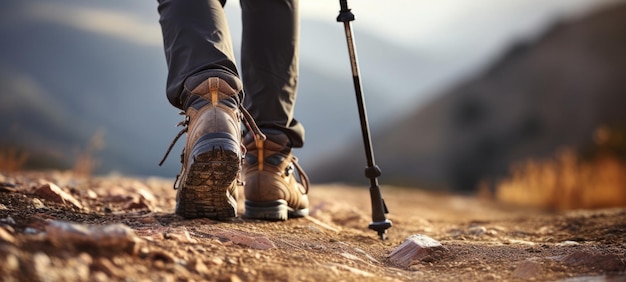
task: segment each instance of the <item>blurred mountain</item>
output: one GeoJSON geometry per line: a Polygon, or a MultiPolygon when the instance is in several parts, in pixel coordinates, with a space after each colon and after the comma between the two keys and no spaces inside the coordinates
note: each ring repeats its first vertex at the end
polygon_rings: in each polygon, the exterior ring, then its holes
{"type": "MultiPolygon", "coordinates": [[[[446,187],[458,190],[472,190],[481,179],[505,175],[512,162],[528,158],[547,157],[563,146],[580,148],[591,142],[594,130],[603,125],[617,125],[626,123],[626,51],[626,5],[622,4],[597,11],[584,17],[554,24],[550,29],[536,39],[518,43],[481,73],[439,95],[412,114],[388,123],[372,133],[377,162],[383,172],[381,182],[388,184],[446,187]]],[[[361,141],[355,138],[352,148],[310,171],[310,176],[318,182],[329,181],[365,182],[363,171],[365,161],[361,141]]]]}
{"type": "MultiPolygon", "coordinates": [[[[27,151],[29,155],[28,168],[72,168],[77,157],[84,152],[95,135],[104,146],[102,150],[92,152],[97,163],[96,173],[118,172],[133,175],[153,175],[174,176],[179,169],[178,156],[184,142],[180,142],[162,169],[156,165],[170,141],[178,131],[174,126],[181,118],[165,98],[166,65],[161,44],[148,34],[128,34],[116,29],[121,25],[131,30],[134,23],[152,30],[158,27],[157,3],[136,1],[6,0],[0,14],[0,112],[0,148],[15,148],[27,151]]],[[[328,24],[312,21],[302,22],[301,67],[299,93],[296,115],[307,127],[307,147],[297,153],[305,167],[315,164],[321,153],[328,154],[345,144],[349,144],[352,136],[358,136],[358,121],[343,27],[331,18],[328,24]]],[[[367,85],[371,93],[368,103],[377,104],[371,115],[376,120],[393,117],[402,101],[425,87],[426,83],[401,83],[414,73],[420,73],[434,81],[438,74],[434,63],[417,56],[415,51],[397,47],[368,34],[357,32],[361,54],[365,55],[361,62],[369,79],[367,85]],[[381,66],[396,66],[395,72],[376,70],[381,66]],[[394,56],[382,55],[380,50],[386,50],[394,56]],[[405,62],[418,62],[419,68],[405,62]],[[389,93],[394,93],[395,99],[389,99],[389,93]]],[[[234,36],[234,45],[239,46],[239,40],[234,36]]]]}

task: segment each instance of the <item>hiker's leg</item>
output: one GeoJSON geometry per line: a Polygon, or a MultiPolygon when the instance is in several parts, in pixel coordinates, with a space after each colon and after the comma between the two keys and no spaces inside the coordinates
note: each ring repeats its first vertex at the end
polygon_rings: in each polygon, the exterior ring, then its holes
{"type": "Polygon", "coordinates": [[[273,129],[278,130],[288,136],[292,147],[302,147],[304,140],[304,128],[293,116],[297,88],[298,68],[298,43],[299,29],[298,0],[241,0],[243,29],[241,58],[242,62],[242,75],[246,97],[244,104],[262,129],[273,129]]]}
{"type": "Polygon", "coordinates": [[[171,104],[182,109],[187,94],[183,91],[183,84],[189,76],[204,72],[217,72],[224,76],[238,77],[232,44],[227,21],[223,8],[225,1],[213,0],[158,0],[159,4],[158,8],[163,35],[165,55],[168,67],[167,96],[171,104]]]}

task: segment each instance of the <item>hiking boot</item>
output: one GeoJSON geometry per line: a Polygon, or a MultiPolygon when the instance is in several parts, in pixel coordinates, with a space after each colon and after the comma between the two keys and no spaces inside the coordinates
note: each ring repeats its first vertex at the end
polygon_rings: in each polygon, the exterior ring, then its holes
{"type": "Polygon", "coordinates": [[[269,220],[286,220],[290,217],[302,217],[308,215],[309,200],[307,196],[309,184],[307,176],[297,163],[296,157],[292,153],[288,145],[288,137],[282,134],[267,134],[267,140],[253,139],[249,133],[244,141],[247,151],[244,166],[244,174],[245,180],[244,184],[245,204],[245,217],[249,218],[269,220]]]}
{"type": "Polygon", "coordinates": [[[187,133],[186,142],[181,158],[182,166],[181,172],[177,177],[173,187],[177,190],[175,213],[187,218],[195,218],[204,217],[214,219],[225,219],[237,216],[237,189],[241,184],[240,176],[243,153],[244,149],[241,144],[241,125],[242,115],[239,109],[239,90],[234,88],[224,79],[217,77],[204,78],[201,76],[188,79],[185,83],[185,89],[190,89],[185,112],[186,117],[182,125],[187,126],[177,137],[173,143],[185,132],[187,133]]]}

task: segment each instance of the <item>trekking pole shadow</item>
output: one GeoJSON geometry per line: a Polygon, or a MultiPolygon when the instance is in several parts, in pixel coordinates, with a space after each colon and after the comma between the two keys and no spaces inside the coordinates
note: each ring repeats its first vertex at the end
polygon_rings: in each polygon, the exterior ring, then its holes
{"type": "Polygon", "coordinates": [[[364,146],[367,162],[367,166],[365,170],[365,175],[370,181],[370,194],[372,210],[372,221],[368,227],[378,233],[380,239],[385,240],[387,237],[387,230],[392,226],[392,222],[385,217],[388,211],[381,194],[378,178],[381,174],[381,170],[375,163],[372,147],[367,116],[362,89],[352,28],[349,22],[354,21],[355,17],[347,5],[347,0],[339,0],[341,9],[337,19],[338,22],[343,22],[346,36],[356,97],[364,146]]]}

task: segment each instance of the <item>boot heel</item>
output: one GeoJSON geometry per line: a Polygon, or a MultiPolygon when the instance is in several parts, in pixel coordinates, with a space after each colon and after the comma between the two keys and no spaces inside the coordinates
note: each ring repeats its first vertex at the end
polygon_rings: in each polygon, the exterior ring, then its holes
{"type": "Polygon", "coordinates": [[[241,168],[240,146],[225,134],[217,133],[211,133],[200,138],[193,147],[192,153],[194,157],[190,162],[187,175],[182,188],[178,190],[177,195],[176,213],[187,218],[205,217],[215,219],[225,219],[237,216],[236,186],[239,172],[241,168]]]}
{"type": "Polygon", "coordinates": [[[279,200],[267,202],[257,202],[246,200],[245,203],[245,212],[244,217],[254,219],[272,220],[281,221],[287,220],[289,216],[289,208],[287,202],[284,200],[279,200]]]}

